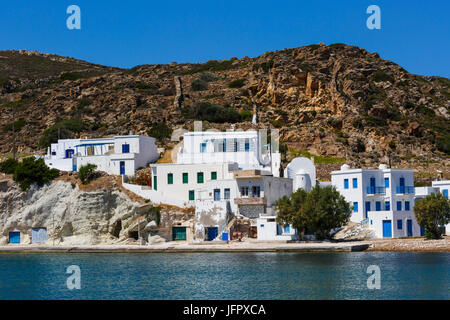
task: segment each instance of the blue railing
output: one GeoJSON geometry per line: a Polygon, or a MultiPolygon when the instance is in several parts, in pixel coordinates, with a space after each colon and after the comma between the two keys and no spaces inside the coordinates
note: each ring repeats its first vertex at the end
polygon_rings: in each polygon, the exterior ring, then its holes
{"type": "Polygon", "coordinates": [[[361,220],[360,225],[362,226],[368,224],[369,220],[369,218],[364,218],[366,219],[361,220]]]}
{"type": "Polygon", "coordinates": [[[384,194],[386,193],[386,189],[385,187],[369,186],[366,189],[367,194],[384,194]]]}
{"type": "Polygon", "coordinates": [[[397,186],[396,189],[396,193],[399,194],[414,194],[415,192],[414,187],[412,186],[397,186]]]}

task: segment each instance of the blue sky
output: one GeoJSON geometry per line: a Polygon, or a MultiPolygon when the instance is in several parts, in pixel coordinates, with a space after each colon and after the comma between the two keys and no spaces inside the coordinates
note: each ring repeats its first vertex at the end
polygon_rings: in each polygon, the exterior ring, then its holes
{"type": "Polygon", "coordinates": [[[448,16],[450,9],[450,0],[422,1],[409,0],[381,1],[348,0],[344,1],[289,1],[243,0],[177,1],[132,1],[39,0],[3,1],[0,7],[0,50],[25,49],[74,57],[96,63],[127,68],[142,64],[181,62],[203,62],[213,59],[227,59],[231,57],[258,56],[265,52],[322,42],[326,44],[345,43],[362,47],[371,52],[378,52],[382,58],[394,61],[410,72],[423,75],[436,75],[450,77],[450,20],[448,16]],[[381,30],[369,30],[366,26],[366,7],[376,3],[381,9],[381,30]],[[66,26],[67,8],[71,3],[81,7],[81,30],[68,30],[66,26]]]}

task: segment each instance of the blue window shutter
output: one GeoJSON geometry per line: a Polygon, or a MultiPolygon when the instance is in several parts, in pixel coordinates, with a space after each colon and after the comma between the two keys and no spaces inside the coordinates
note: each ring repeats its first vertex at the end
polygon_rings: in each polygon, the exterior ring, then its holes
{"type": "Polygon", "coordinates": [[[348,179],[344,179],[344,189],[348,189],[349,187],[349,183],[348,179]]]}
{"type": "Polygon", "coordinates": [[[353,188],[358,188],[357,178],[353,178],[353,188]]]}
{"type": "Polygon", "coordinates": [[[405,201],[405,211],[409,211],[410,209],[410,202],[409,201],[405,201]]]}
{"type": "Polygon", "coordinates": [[[385,186],[385,188],[389,188],[389,178],[385,177],[387,178],[384,178],[385,186]]]}
{"type": "Polygon", "coordinates": [[[388,211],[390,210],[390,201],[386,201],[385,204],[385,210],[388,211]]]}
{"type": "Polygon", "coordinates": [[[443,192],[443,197],[447,199],[449,198],[449,193],[448,192],[449,190],[448,189],[444,189],[443,192]]]}
{"type": "Polygon", "coordinates": [[[358,202],[353,202],[354,212],[358,212],[358,202]]]}
{"type": "Polygon", "coordinates": [[[402,220],[397,220],[397,228],[398,230],[402,230],[402,220]]]}
{"type": "Polygon", "coordinates": [[[381,203],[382,202],[378,201],[376,203],[376,211],[381,211],[381,203]]]}
{"type": "Polygon", "coordinates": [[[129,144],[123,144],[122,147],[122,153],[128,153],[130,152],[130,148],[129,144]]]}
{"type": "Polygon", "coordinates": [[[401,201],[397,201],[397,211],[401,211],[402,209],[402,205],[401,201]]]}

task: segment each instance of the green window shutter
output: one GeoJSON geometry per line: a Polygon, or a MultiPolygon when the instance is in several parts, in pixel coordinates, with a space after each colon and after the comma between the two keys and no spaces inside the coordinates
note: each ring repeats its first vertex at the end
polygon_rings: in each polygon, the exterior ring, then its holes
{"type": "Polygon", "coordinates": [[[157,176],[154,176],[154,180],[153,178],[154,182],[153,189],[156,190],[157,190],[157,176]]]}
{"type": "Polygon", "coordinates": [[[168,175],[168,184],[173,184],[173,175],[174,174],[170,173],[168,175]]]}
{"type": "Polygon", "coordinates": [[[194,190],[189,190],[189,199],[190,201],[195,200],[195,195],[194,190]]]}
{"type": "Polygon", "coordinates": [[[204,181],[204,177],[203,172],[198,172],[197,175],[197,183],[203,183],[204,181]]]}
{"type": "Polygon", "coordinates": [[[211,180],[217,180],[217,172],[211,172],[211,180]]]}
{"type": "Polygon", "coordinates": [[[183,173],[182,177],[183,183],[184,184],[188,184],[188,173],[183,173]]]}

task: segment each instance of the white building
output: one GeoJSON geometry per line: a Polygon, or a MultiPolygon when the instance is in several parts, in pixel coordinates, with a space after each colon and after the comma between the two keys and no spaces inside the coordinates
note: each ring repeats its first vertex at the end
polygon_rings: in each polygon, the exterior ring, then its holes
{"type": "Polygon", "coordinates": [[[157,191],[163,198],[171,198],[186,202],[187,206],[193,206],[196,199],[196,190],[203,187],[209,183],[233,178],[232,170],[237,170],[239,166],[235,163],[221,163],[199,164],[169,164],[151,164],[152,174],[152,184],[153,190],[157,191]]]}
{"type": "MultiPolygon", "coordinates": [[[[437,181],[432,181],[432,186],[430,187],[416,187],[415,190],[415,202],[418,202],[416,201],[434,193],[438,193],[438,192],[442,193],[443,197],[447,199],[449,198],[450,182],[450,180],[435,180],[437,181]]],[[[450,224],[445,225],[445,231],[446,235],[450,235],[450,224]]],[[[421,229],[421,233],[423,236],[424,231],[425,230],[421,229]]]]}
{"type": "Polygon", "coordinates": [[[303,157],[299,157],[292,160],[287,166],[284,171],[284,177],[291,178],[293,181],[293,192],[294,192],[301,188],[308,192],[316,185],[316,169],[312,160],[303,157]]]}
{"type": "Polygon", "coordinates": [[[376,237],[396,237],[419,236],[421,233],[420,227],[417,223],[413,212],[414,200],[414,179],[413,170],[405,169],[393,169],[389,168],[385,165],[380,165],[378,169],[352,169],[347,165],[344,164],[339,171],[333,171],[331,174],[332,185],[338,190],[353,207],[351,221],[366,224],[374,231],[376,237]]]}
{"type": "Polygon", "coordinates": [[[145,167],[159,158],[159,154],[155,143],[155,139],[151,137],[134,135],[127,136],[118,136],[111,138],[87,139],[61,139],[55,144],[51,144],[47,154],[44,158],[46,165],[52,168],[56,168],[63,171],[76,171],[82,166],[88,164],[93,164],[97,165],[97,170],[116,175],[133,175],[138,168],[145,167]]]}
{"type": "Polygon", "coordinates": [[[183,146],[179,151],[177,155],[177,163],[184,164],[198,164],[231,162],[238,163],[240,169],[247,170],[251,169],[266,170],[270,171],[277,178],[280,174],[281,157],[278,150],[273,150],[267,140],[266,136],[259,131],[252,130],[250,131],[229,131],[225,132],[211,131],[202,131],[185,133],[183,137],[183,146]]]}
{"type": "Polygon", "coordinates": [[[249,220],[252,228],[256,230],[257,240],[291,240],[296,238],[296,232],[291,225],[283,228],[275,223],[276,215],[274,204],[280,197],[289,196],[292,192],[292,179],[287,178],[275,177],[268,171],[256,170],[234,170],[230,178],[215,181],[211,180],[196,190],[196,236],[211,239],[212,236],[221,236],[222,232],[228,232],[229,223],[236,217],[243,217],[249,220]]]}

